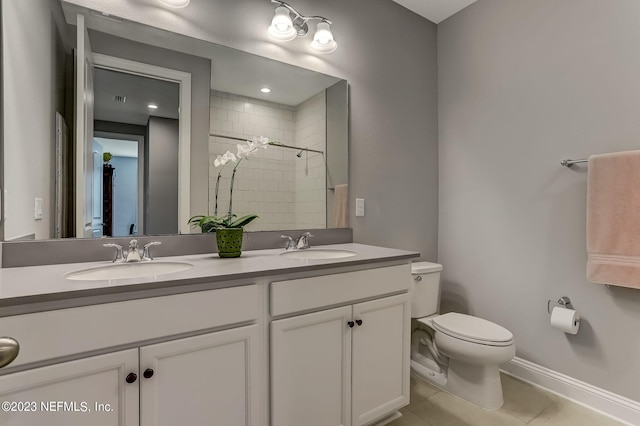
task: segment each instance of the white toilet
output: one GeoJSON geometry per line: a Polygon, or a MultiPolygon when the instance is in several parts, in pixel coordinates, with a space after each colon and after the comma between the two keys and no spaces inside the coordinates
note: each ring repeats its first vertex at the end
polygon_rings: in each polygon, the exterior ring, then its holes
{"type": "Polygon", "coordinates": [[[500,326],[489,321],[473,316],[455,313],[438,314],[440,287],[440,273],[443,265],[426,262],[417,262],[412,264],[413,285],[411,291],[411,312],[413,328],[411,346],[411,369],[414,374],[433,383],[449,392],[486,409],[497,409],[503,405],[503,397],[499,371],[499,365],[512,359],[515,354],[515,346],[512,333],[500,326]]]}

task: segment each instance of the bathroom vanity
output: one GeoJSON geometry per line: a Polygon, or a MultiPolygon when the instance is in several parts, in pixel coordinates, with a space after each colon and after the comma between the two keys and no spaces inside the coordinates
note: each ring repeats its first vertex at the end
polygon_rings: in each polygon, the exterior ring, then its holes
{"type": "Polygon", "coordinates": [[[161,259],[191,263],[192,269],[163,275],[130,279],[87,281],[66,279],[64,274],[108,263],[58,265],[0,269],[0,334],[16,339],[20,345],[19,357],[0,371],[0,402],[7,401],[0,412],[0,423],[16,425],[74,424],[109,425],[193,425],[352,426],[376,424],[409,403],[410,263],[417,253],[356,244],[344,244],[322,248],[353,251],[356,255],[341,258],[307,259],[281,255],[283,250],[247,251],[239,259],[220,259],[211,254],[161,259]]]}

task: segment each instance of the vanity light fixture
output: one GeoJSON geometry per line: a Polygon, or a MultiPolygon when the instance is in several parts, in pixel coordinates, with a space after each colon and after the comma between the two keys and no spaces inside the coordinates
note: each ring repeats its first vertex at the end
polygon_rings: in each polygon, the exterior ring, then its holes
{"type": "Polygon", "coordinates": [[[298,36],[305,36],[309,30],[307,22],[311,20],[319,20],[313,40],[310,47],[318,53],[329,53],[335,51],[337,46],[330,28],[332,22],[326,18],[319,16],[303,16],[291,6],[284,2],[279,0],[270,0],[278,6],[275,11],[275,15],[268,30],[270,37],[278,41],[288,41],[292,40],[298,36]]]}
{"type": "Polygon", "coordinates": [[[312,48],[319,53],[329,53],[335,51],[337,47],[337,44],[334,39],[330,27],[329,23],[324,19],[323,21],[317,24],[317,30],[314,36],[314,38],[311,44],[312,48]]]}
{"type": "Polygon", "coordinates": [[[190,1],[191,0],[158,0],[162,3],[170,7],[177,8],[183,8],[189,5],[190,1]]]}
{"type": "Polygon", "coordinates": [[[158,105],[154,104],[149,104],[146,106],[150,109],[158,109],[158,105]]]}

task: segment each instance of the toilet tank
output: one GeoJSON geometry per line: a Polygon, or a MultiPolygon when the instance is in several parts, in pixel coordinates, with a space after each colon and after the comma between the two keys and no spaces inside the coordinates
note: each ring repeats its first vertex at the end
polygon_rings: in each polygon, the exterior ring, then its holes
{"type": "Polygon", "coordinates": [[[438,313],[440,290],[440,275],[443,268],[441,264],[426,262],[416,262],[412,264],[411,306],[411,318],[421,318],[438,313]]]}

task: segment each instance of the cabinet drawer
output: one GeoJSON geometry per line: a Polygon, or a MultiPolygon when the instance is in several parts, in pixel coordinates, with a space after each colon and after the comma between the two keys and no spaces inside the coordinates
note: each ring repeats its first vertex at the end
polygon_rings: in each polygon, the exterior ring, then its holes
{"type": "Polygon", "coordinates": [[[411,282],[411,268],[410,264],[401,265],[321,276],[276,282],[271,283],[270,293],[271,315],[277,316],[339,304],[408,290],[411,282]]]}
{"type": "Polygon", "coordinates": [[[10,367],[96,350],[152,339],[254,320],[259,316],[257,285],[245,286],[190,293],[67,309],[0,318],[0,335],[12,337],[20,343],[20,353],[10,367]]]}

